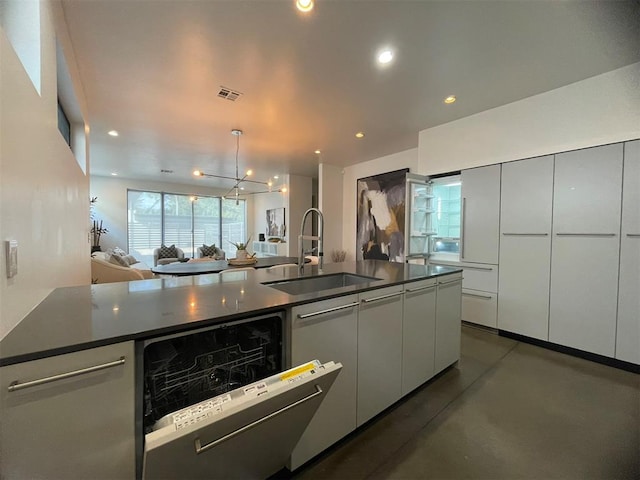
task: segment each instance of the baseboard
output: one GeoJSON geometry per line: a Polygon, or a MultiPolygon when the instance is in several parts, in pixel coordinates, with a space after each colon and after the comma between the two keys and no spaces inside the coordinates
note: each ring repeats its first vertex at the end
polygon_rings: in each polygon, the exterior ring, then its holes
{"type": "Polygon", "coordinates": [[[508,338],[538,346],[562,353],[585,359],[591,361],[627,371],[638,374],[640,374],[640,365],[608,357],[577,349],[530,337],[502,330],[498,330],[499,335],[508,338]]]}

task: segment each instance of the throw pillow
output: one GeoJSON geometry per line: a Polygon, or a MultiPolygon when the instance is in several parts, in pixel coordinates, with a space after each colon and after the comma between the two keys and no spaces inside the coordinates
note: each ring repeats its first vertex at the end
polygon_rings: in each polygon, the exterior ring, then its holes
{"type": "Polygon", "coordinates": [[[117,265],[125,267],[129,267],[129,265],[125,259],[120,255],[114,252],[110,257],[109,262],[114,264],[117,265]]]}
{"type": "Polygon", "coordinates": [[[113,248],[113,252],[123,257],[127,255],[127,253],[122,249],[116,246],[116,247],[113,248]]]}
{"type": "Polygon", "coordinates": [[[139,262],[138,261],[133,255],[126,255],[122,257],[128,264],[129,266],[134,264],[139,262]]]}
{"type": "Polygon", "coordinates": [[[206,257],[210,257],[217,256],[218,254],[218,248],[213,244],[210,246],[203,244],[201,248],[202,252],[202,255],[206,257]]]}
{"type": "Polygon", "coordinates": [[[177,250],[174,244],[168,247],[163,244],[159,249],[158,258],[177,258],[178,256],[177,250]]]}

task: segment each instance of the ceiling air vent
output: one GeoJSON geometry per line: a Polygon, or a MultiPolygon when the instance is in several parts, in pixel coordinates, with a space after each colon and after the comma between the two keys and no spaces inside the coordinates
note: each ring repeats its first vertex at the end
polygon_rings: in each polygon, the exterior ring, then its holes
{"type": "Polygon", "coordinates": [[[221,86],[217,96],[231,101],[236,101],[242,94],[242,93],[226,87],[222,86],[221,86]]]}
{"type": "Polygon", "coordinates": [[[162,173],[171,174],[175,172],[173,170],[165,169],[161,169],[160,172],[162,173]]]}

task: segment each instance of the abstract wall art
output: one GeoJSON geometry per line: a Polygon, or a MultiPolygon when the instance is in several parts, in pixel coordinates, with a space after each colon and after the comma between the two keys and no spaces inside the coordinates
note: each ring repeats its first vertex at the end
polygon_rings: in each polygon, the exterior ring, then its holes
{"type": "Polygon", "coordinates": [[[266,232],[267,236],[274,237],[284,237],[286,232],[285,221],[285,208],[275,208],[273,209],[266,209],[266,221],[267,227],[266,232]]]}
{"type": "Polygon", "coordinates": [[[410,169],[402,169],[357,180],[357,209],[356,260],[371,259],[377,259],[404,263],[405,202],[406,182],[406,174],[410,169]]]}

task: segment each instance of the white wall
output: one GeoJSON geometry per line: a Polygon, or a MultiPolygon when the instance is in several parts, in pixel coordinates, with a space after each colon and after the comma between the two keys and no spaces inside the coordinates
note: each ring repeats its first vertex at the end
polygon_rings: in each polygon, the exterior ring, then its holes
{"type": "MultiPolygon", "coordinates": [[[[134,180],[125,178],[96,176],[91,176],[90,193],[92,197],[99,197],[94,207],[94,220],[103,221],[103,225],[110,231],[101,238],[101,246],[103,251],[109,248],[119,247],[127,251],[127,193],[128,189],[145,191],[214,196],[220,196],[226,194],[229,189],[217,189],[205,186],[180,184],[167,182],[161,182],[134,180]]],[[[248,234],[251,234],[251,226],[254,222],[253,213],[253,198],[249,197],[246,205],[248,234]]],[[[221,249],[225,250],[224,244],[221,249]]]]}
{"type": "Polygon", "coordinates": [[[324,259],[324,263],[332,263],[331,252],[335,250],[342,250],[343,220],[343,192],[341,187],[343,184],[343,169],[329,164],[321,163],[319,167],[318,196],[318,208],[323,212],[324,220],[324,236],[323,241],[324,259]]]}
{"type": "Polygon", "coordinates": [[[640,138],[640,62],[592,78],[439,126],[419,132],[418,173],[433,174],[549,154],[592,146],[640,138]]]}
{"type": "Polygon", "coordinates": [[[418,166],[418,149],[412,149],[371,160],[344,168],[343,183],[343,220],[342,247],[347,253],[347,260],[355,260],[356,228],[356,183],[359,178],[367,177],[373,175],[389,172],[405,168],[409,168],[411,172],[416,173],[418,166]]]}
{"type": "MultiPolygon", "coordinates": [[[[6,264],[3,244],[0,259],[0,336],[1,338],[56,287],[90,283],[89,204],[89,182],[57,129],[56,49],[54,20],[49,2],[42,2],[40,6],[41,78],[41,95],[37,92],[4,31],[0,29],[0,191],[0,240],[18,240],[18,275],[10,279],[6,278],[6,264]]],[[[84,102],[84,92],[76,91],[76,96],[84,102]]],[[[67,59],[73,58],[72,52],[66,52],[67,59]]]]}
{"type": "MultiPolygon", "coordinates": [[[[304,214],[312,205],[312,178],[303,176],[288,175],[287,181],[288,183],[287,202],[289,207],[285,212],[285,222],[287,226],[287,236],[290,240],[288,243],[288,254],[291,256],[298,256],[298,237],[300,234],[300,225],[304,214]]],[[[307,220],[305,235],[311,235],[312,221],[316,223],[316,215],[313,213],[313,217],[307,220]]],[[[305,241],[305,248],[310,248],[310,241],[305,241]]]]}

